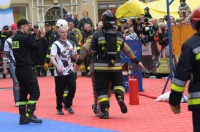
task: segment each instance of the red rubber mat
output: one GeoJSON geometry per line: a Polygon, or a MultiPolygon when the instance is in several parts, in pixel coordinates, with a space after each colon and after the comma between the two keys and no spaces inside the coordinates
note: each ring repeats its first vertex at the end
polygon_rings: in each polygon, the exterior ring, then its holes
{"type": "MultiPolygon", "coordinates": [[[[104,120],[99,118],[94,115],[91,109],[91,106],[93,102],[92,88],[90,78],[78,76],[77,83],[77,90],[74,101],[73,106],[75,113],[74,115],[70,115],[64,110],[65,115],[57,115],[56,112],[55,91],[54,78],[50,77],[38,78],[41,92],[41,95],[37,105],[36,115],[41,118],[43,118],[55,120],[72,123],[86,126],[90,126],[99,128],[103,128],[123,132],[181,132],[183,131],[188,132],[192,132],[192,124],[191,113],[187,109],[187,104],[182,102],[181,107],[182,113],[178,115],[174,115],[171,111],[168,103],[160,102],[155,102],[155,100],[144,96],[139,96],[139,105],[129,105],[129,96],[128,92],[125,96],[125,100],[128,107],[128,114],[122,114],[118,105],[115,99],[114,95],[112,95],[111,100],[111,106],[109,111],[110,119],[104,120]]],[[[0,112],[5,112],[18,113],[18,108],[14,107],[14,103],[13,99],[12,90],[1,89],[3,88],[12,86],[12,81],[9,77],[8,79],[0,79],[0,95],[1,99],[0,104],[0,112]]],[[[166,80],[162,79],[143,79],[143,85],[145,90],[143,94],[155,97],[159,96],[162,92],[166,80]]]]}

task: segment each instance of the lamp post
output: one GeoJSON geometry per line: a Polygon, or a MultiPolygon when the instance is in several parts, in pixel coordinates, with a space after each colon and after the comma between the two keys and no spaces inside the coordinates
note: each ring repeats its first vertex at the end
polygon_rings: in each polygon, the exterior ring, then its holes
{"type": "Polygon", "coordinates": [[[60,0],[60,11],[61,19],[63,19],[63,11],[62,0],[60,0]]]}

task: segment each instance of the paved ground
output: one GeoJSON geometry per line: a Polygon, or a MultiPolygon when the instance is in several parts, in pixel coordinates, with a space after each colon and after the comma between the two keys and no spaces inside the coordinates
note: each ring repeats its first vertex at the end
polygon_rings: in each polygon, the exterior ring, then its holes
{"type": "MultiPolygon", "coordinates": [[[[116,101],[113,94],[111,99],[110,118],[111,119],[105,120],[100,119],[94,115],[91,109],[91,105],[93,102],[92,90],[90,78],[78,76],[77,83],[77,89],[76,96],[74,102],[73,108],[75,111],[75,115],[69,115],[65,110],[65,115],[57,115],[55,107],[55,88],[54,81],[53,77],[43,77],[38,78],[41,91],[41,96],[39,101],[38,101],[36,113],[37,116],[43,119],[43,123],[40,125],[31,124],[22,126],[17,124],[19,121],[18,108],[14,106],[12,91],[12,82],[10,78],[4,79],[0,79],[0,95],[1,99],[0,104],[0,132],[12,132],[25,131],[31,132],[35,131],[42,132],[67,132],[111,132],[117,131],[124,132],[184,132],[192,132],[192,125],[191,112],[188,112],[186,103],[181,103],[182,113],[178,115],[175,115],[170,111],[169,104],[164,102],[155,102],[155,98],[159,96],[162,92],[166,80],[162,79],[143,79],[143,86],[145,91],[140,93],[139,100],[139,105],[129,105],[129,95],[130,94],[126,93],[125,98],[128,108],[128,114],[122,114],[116,101]]],[[[166,90],[169,91],[169,85],[166,90]]]]}

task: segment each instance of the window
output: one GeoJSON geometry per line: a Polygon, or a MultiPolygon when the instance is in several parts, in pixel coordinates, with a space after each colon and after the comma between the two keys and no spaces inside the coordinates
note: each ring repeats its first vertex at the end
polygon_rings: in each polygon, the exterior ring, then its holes
{"type": "MultiPolygon", "coordinates": [[[[51,8],[46,12],[45,17],[45,22],[48,22],[52,24],[55,24],[56,21],[61,18],[60,11],[60,7],[54,7],[52,8],[51,8]]],[[[65,18],[66,13],[67,15],[67,10],[63,8],[63,18],[65,18]]]]}
{"type": "Polygon", "coordinates": [[[14,22],[16,22],[20,19],[28,19],[27,6],[28,5],[12,5],[14,17],[14,22]]]}

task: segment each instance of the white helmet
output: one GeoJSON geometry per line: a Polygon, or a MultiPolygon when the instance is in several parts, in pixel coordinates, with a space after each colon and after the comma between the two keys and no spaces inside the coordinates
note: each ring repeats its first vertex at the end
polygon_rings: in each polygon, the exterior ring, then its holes
{"type": "Polygon", "coordinates": [[[64,26],[68,28],[68,22],[67,21],[63,19],[59,19],[58,21],[57,19],[56,26],[60,27],[59,28],[64,26]]]}

